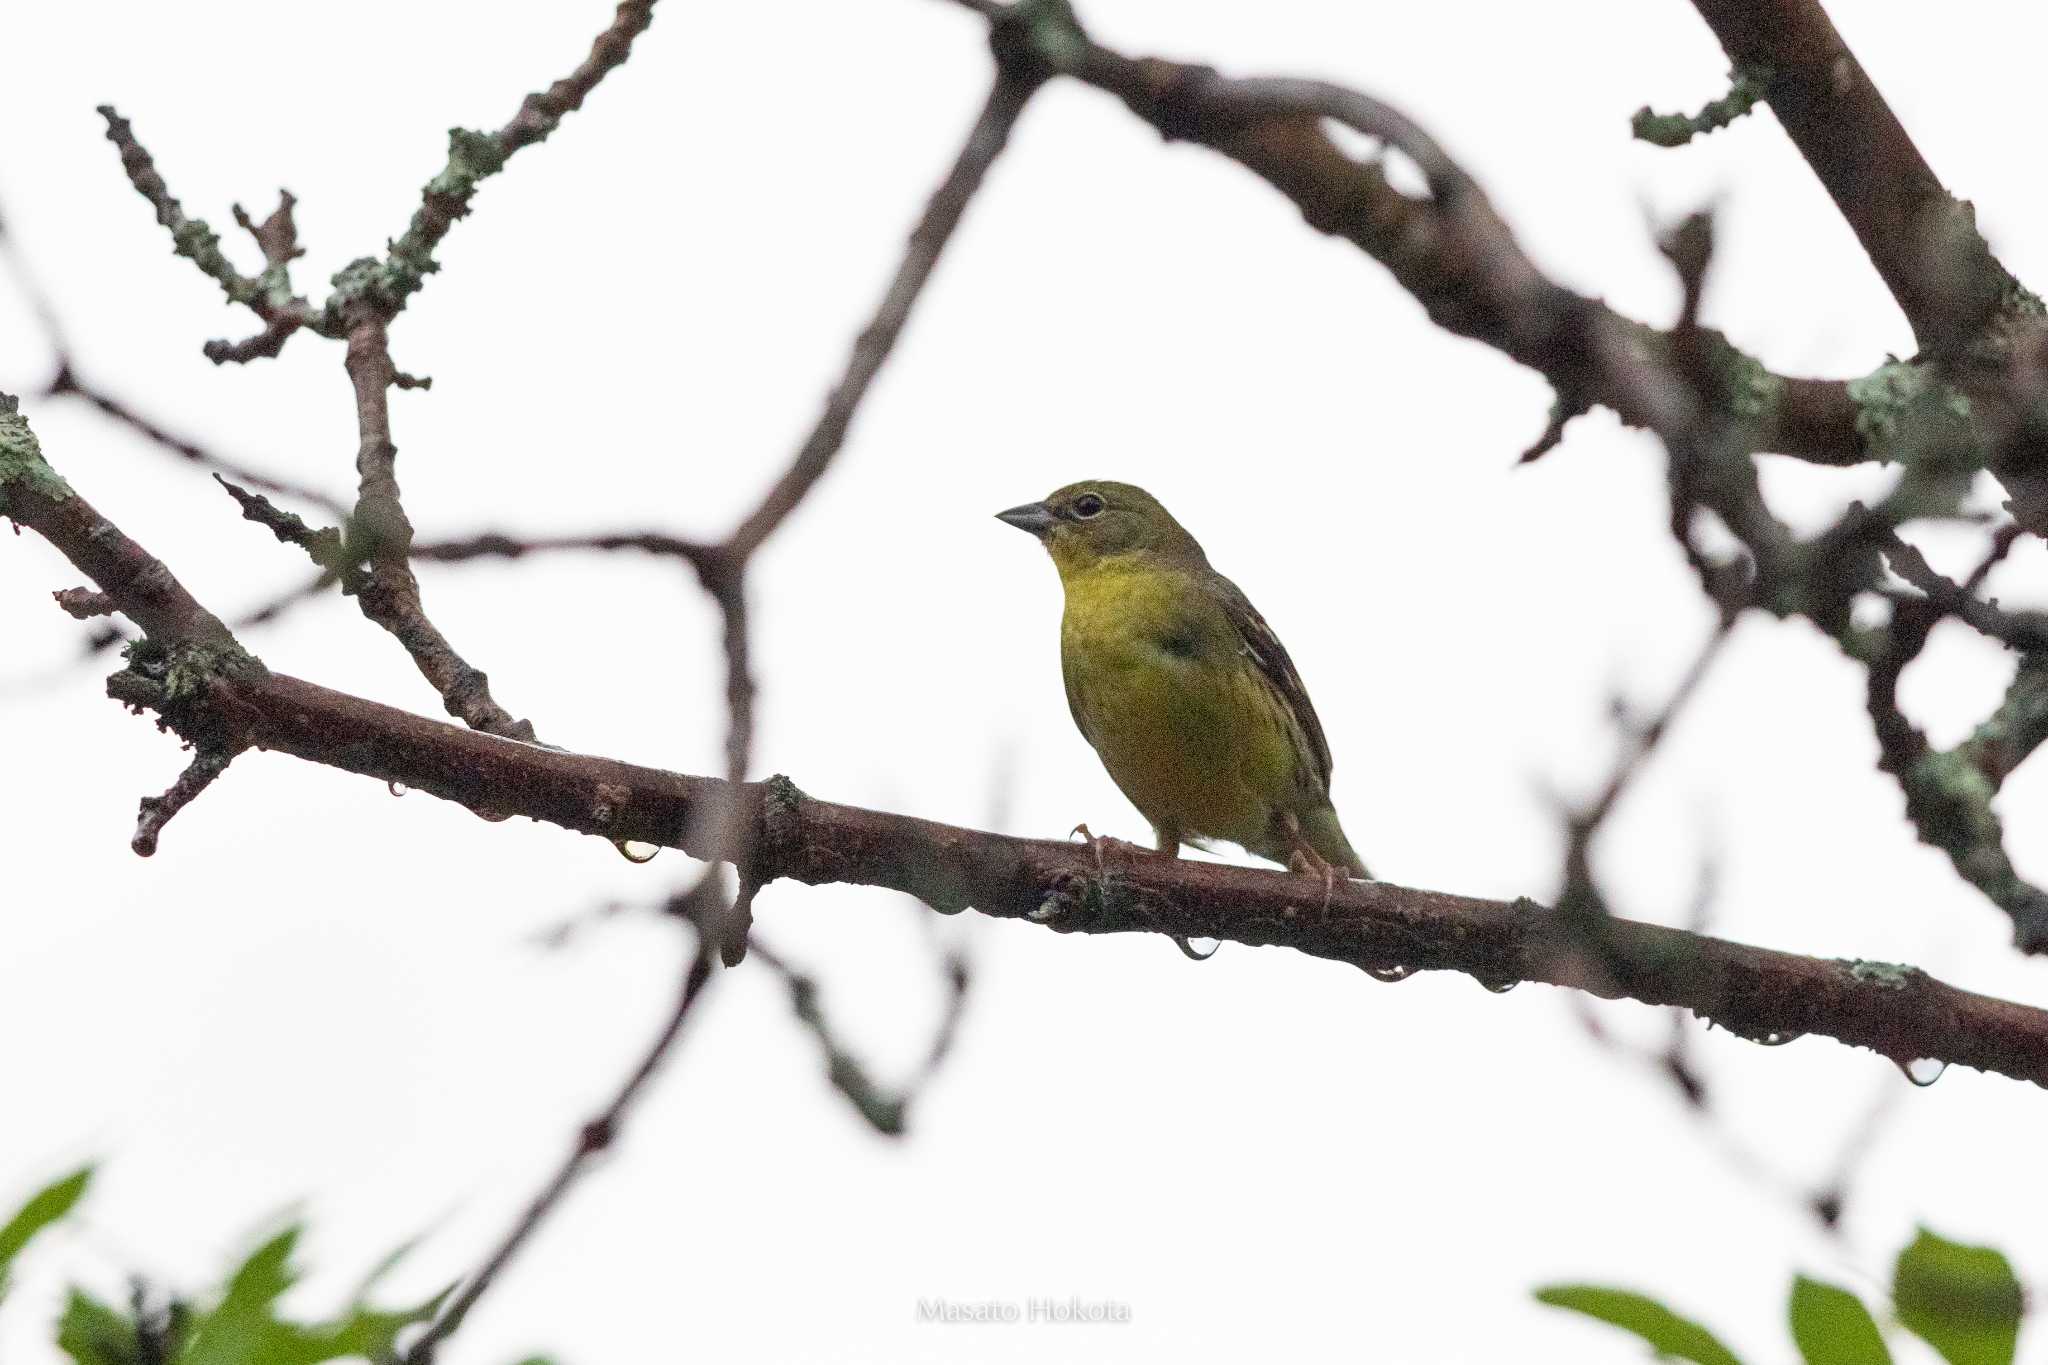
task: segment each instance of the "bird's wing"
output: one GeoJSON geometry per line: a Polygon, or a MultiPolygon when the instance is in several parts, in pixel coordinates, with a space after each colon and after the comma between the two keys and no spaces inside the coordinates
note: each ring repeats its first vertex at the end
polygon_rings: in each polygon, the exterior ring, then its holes
{"type": "Polygon", "coordinates": [[[1266,681],[1274,688],[1294,721],[1305,747],[1304,757],[1310,761],[1322,788],[1328,790],[1333,764],[1325,734],[1298,672],[1280,640],[1242,591],[1227,578],[1214,574],[1212,590],[1238,635],[1244,652],[1255,664],[1266,681]]]}
{"type": "Polygon", "coordinates": [[[1080,677],[1078,669],[1062,648],[1062,675],[1071,715],[1076,726],[1091,746],[1099,747],[1087,721],[1079,692],[1080,677]]]}

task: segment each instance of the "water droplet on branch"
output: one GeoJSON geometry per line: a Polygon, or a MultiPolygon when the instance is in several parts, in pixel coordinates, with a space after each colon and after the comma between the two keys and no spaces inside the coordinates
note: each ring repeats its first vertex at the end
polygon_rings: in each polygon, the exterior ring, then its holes
{"type": "Polygon", "coordinates": [[[400,782],[394,780],[386,783],[389,794],[395,798],[407,795],[410,789],[400,782]]]}
{"type": "Polygon", "coordinates": [[[1390,984],[1404,981],[1414,974],[1414,969],[1404,965],[1394,964],[1382,966],[1368,966],[1363,969],[1376,980],[1390,984]]]}
{"type": "Polygon", "coordinates": [[[615,842],[615,847],[626,860],[635,864],[643,864],[650,861],[659,854],[662,846],[640,841],[624,840],[615,842]]]}
{"type": "Polygon", "coordinates": [[[1902,1073],[1915,1086],[1924,1088],[1933,1084],[1944,1074],[1948,1064],[1944,1061],[1931,1058],[1920,1058],[1897,1064],[1902,1073]]]}

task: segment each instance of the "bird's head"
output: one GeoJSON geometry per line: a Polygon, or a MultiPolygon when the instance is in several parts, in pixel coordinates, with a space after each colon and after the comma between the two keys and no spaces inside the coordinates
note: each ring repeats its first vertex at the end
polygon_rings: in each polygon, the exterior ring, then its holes
{"type": "Polygon", "coordinates": [[[1034,535],[1045,545],[1063,578],[1117,556],[1145,555],[1198,564],[1207,562],[1198,543],[1151,494],[1133,484],[1091,479],[1062,487],[1038,502],[1020,505],[996,514],[1000,520],[1034,535]]]}

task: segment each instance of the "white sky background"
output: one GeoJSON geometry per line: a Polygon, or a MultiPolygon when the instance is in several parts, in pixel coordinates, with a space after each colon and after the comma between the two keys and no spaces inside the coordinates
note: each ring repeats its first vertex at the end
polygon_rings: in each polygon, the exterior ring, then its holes
{"type": "MultiPolygon", "coordinates": [[[[1887,1062],[1818,1038],[1770,1051],[1712,1034],[1698,1044],[1723,1126],[1796,1182],[1817,1180],[1880,1091],[1903,1090],[1833,1243],[1781,1191],[1741,1174],[1664,1084],[1590,1041],[1558,990],[1489,995],[1460,975],[1384,987],[1349,968],[1232,945],[1198,968],[1157,938],[1070,938],[970,915],[939,922],[880,893],[778,886],[761,897],[763,933],[828,982],[827,1006],[886,1076],[914,1063],[941,998],[925,929],[967,938],[977,975],[962,1042],[899,1145],[871,1136],[833,1091],[765,971],[725,977],[622,1143],[470,1322],[449,1361],[913,1361],[1636,1360],[1630,1341],[1528,1301],[1532,1284],[1580,1278],[1639,1285],[1699,1314],[1753,1361],[1788,1357],[1783,1301],[1794,1268],[1870,1290],[1917,1219],[2048,1268],[2035,1188],[2042,1093],[1963,1071],[1912,1091],[1887,1062]],[[1128,1302],[1129,1326],[918,1326],[917,1300],[1072,1296],[1128,1302]]],[[[1161,141],[1104,95],[1057,83],[1028,112],[829,477],[766,551],[756,580],[761,733],[755,767],[836,799],[1035,835],[1146,832],[1069,723],[1055,667],[1058,586],[1041,552],[989,514],[1084,475],[1131,479],[1159,493],[1284,634],[1321,707],[1353,842],[1387,879],[1497,897],[1554,891],[1560,836],[1545,790],[1585,791],[1609,763],[1608,693],[1657,704],[1708,625],[1664,526],[1659,452],[1598,416],[1532,470],[1512,462],[1543,425],[1548,389],[1488,350],[1438,333],[1378,267],[1221,157],[1161,141]]],[[[33,535],[0,538],[0,629],[4,719],[0,1190],[7,1200],[84,1157],[106,1162],[79,1229],[38,1249],[0,1319],[0,1359],[41,1363],[64,1276],[118,1290],[126,1269],[197,1289],[287,1208],[310,1216],[308,1311],[328,1308],[382,1251],[430,1229],[398,1287],[428,1289],[471,1268],[670,1006],[678,946],[661,924],[615,918],[550,953],[533,936],[612,896],[655,898],[692,874],[679,854],[630,868],[603,842],[466,811],[277,755],[246,756],[139,861],[126,851],[136,803],[179,771],[175,744],[109,703],[47,593],[79,578],[33,535]]],[[[393,335],[397,363],[436,384],[393,400],[406,502],[423,535],[638,527],[719,536],[787,462],[986,88],[979,22],[929,0],[665,3],[634,56],[555,137],[487,184],[393,335]]],[[[453,123],[492,128],[584,54],[609,5],[353,4],[11,5],[0,201],[93,379],[232,455],[344,492],[355,441],[339,346],[300,336],[281,360],[215,370],[198,344],[251,328],[170,246],[124,178],[92,106],[116,102],[188,208],[231,234],[227,205],[298,193],[305,289],[401,229],[453,123]]],[[[1767,112],[1680,152],[1630,142],[1630,110],[1695,106],[1720,91],[1725,62],[1687,5],[1094,0],[1082,15],[1105,41],[1251,73],[1329,75],[1400,103],[1466,162],[1546,269],[1638,317],[1669,322],[1677,294],[1645,223],[1714,201],[1724,210],[1709,318],[1783,370],[1856,375],[1911,341],[1853,240],[1767,112]]],[[[1808,628],[1752,621],[1614,825],[1600,857],[1624,912],[1682,921],[1704,855],[1720,856],[1717,933],[1801,952],[1913,961],[1968,987],[2041,1002],[2044,969],[2011,953],[2004,919],[1911,838],[1862,716],[1860,676],[1808,628]]],[[[552,742],[685,771],[716,771],[724,723],[715,622],[697,588],[641,560],[595,557],[422,570],[433,617],[552,742]]],[[[1839,4],[1834,16],[1924,150],[2021,277],[2043,283],[2036,63],[2048,21],[2016,6],[1839,4]]],[[[225,615],[305,572],[203,477],[66,401],[28,407],[58,468],[225,615]]],[[[336,598],[248,638],[271,666],[433,715],[440,706],[392,642],[336,598]]],[[[2010,664],[1946,631],[1906,685],[1914,714],[1950,743],[1996,700],[2010,664]]],[[[48,355],[17,294],[0,286],[0,388],[35,389],[48,355]]],[[[1882,477],[1773,467],[1771,491],[1805,525],[1882,477]]],[[[2040,877],[2044,771],[2024,769],[2003,799],[2016,859],[2040,877]]],[[[2025,552],[1993,584],[2011,602],[2034,594],[2046,556],[2025,552]]],[[[1621,1004],[1600,1017],[1650,1043],[1664,1018],[1621,1004]]],[[[1974,553],[1951,532],[1925,537],[1942,564],[1974,553]]]]}

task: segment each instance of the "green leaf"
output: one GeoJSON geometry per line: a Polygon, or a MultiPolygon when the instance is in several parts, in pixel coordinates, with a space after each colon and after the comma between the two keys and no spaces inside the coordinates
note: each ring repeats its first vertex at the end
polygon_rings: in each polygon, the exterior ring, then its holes
{"type": "Polygon", "coordinates": [[[256,1248],[233,1274],[215,1314],[258,1314],[267,1316],[270,1308],[296,1281],[297,1275],[289,1262],[303,1227],[295,1224],[286,1228],[256,1248]]]}
{"type": "MultiPolygon", "coordinates": [[[[332,1360],[390,1359],[400,1332],[413,1324],[431,1319],[447,1296],[446,1288],[420,1304],[392,1309],[372,1308],[360,1293],[343,1314],[329,1321],[296,1322],[279,1317],[276,1302],[299,1278],[291,1260],[302,1228],[294,1224],[264,1243],[235,1271],[217,1306],[197,1320],[193,1341],[178,1365],[315,1365],[332,1360]]],[[[373,1270],[365,1282],[365,1292],[408,1248],[402,1247],[373,1270]]]]}
{"type": "Polygon", "coordinates": [[[424,1242],[428,1234],[421,1231],[399,1244],[372,1267],[359,1282],[349,1302],[360,1305],[368,1298],[372,1290],[394,1271],[398,1265],[424,1242]]]}
{"type": "Polygon", "coordinates": [[[70,1212],[84,1194],[93,1174],[93,1167],[87,1166],[37,1191],[20,1208],[0,1229],[0,1294],[4,1294],[8,1269],[14,1259],[35,1235],[70,1212]]]}
{"type": "Polygon", "coordinates": [[[395,1342],[406,1327],[432,1319],[452,1289],[452,1285],[424,1302],[407,1308],[380,1311],[358,1302],[345,1318],[333,1324],[318,1326],[314,1330],[326,1353],[308,1358],[308,1365],[342,1356],[383,1359],[395,1354],[395,1342]]]}
{"type": "Polygon", "coordinates": [[[59,1324],[56,1344],[78,1365],[130,1365],[136,1354],[136,1333],[134,1325],[125,1315],[74,1287],[71,1291],[59,1324]]]}
{"type": "Polygon", "coordinates": [[[2023,1292],[2005,1256],[1994,1249],[1955,1244],[1923,1228],[1900,1254],[1895,1267],[1893,1293],[1898,1320],[1929,1344],[1951,1365],[2010,1365],[2014,1357],[2019,1323],[2024,1306],[2023,1292]]]}
{"type": "Polygon", "coordinates": [[[1534,1295],[1540,1302],[1582,1313],[1621,1328],[1643,1339],[1660,1358],[1674,1358],[1702,1365],[1742,1365],[1738,1358],[1705,1328],[1678,1315],[1651,1298],[1627,1291],[1590,1285],[1552,1285],[1537,1290],[1534,1295]]]}
{"type": "Polygon", "coordinates": [[[1858,1297],[1846,1290],[1799,1275],[1794,1282],[1789,1309],[1791,1331],[1807,1365],[1891,1365],[1891,1358],[1874,1319],[1858,1297]]]}
{"type": "Polygon", "coordinates": [[[196,1319],[191,1345],[182,1365],[265,1365],[290,1358],[297,1329],[276,1319],[273,1306],[298,1278],[290,1260],[302,1228],[296,1224],[286,1228],[256,1248],[233,1273],[218,1303],[196,1319]]]}

